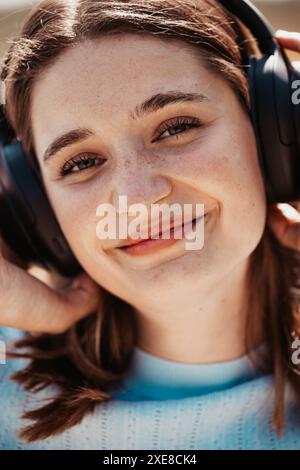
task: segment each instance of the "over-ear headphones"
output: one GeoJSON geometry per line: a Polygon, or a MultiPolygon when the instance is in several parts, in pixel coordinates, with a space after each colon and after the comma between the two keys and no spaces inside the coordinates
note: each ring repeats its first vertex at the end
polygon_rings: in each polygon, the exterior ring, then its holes
{"type": "MultiPolygon", "coordinates": [[[[300,176],[299,172],[300,154],[300,104],[296,105],[292,98],[293,90],[292,85],[295,80],[300,80],[300,72],[293,67],[285,52],[276,41],[271,27],[267,20],[251,2],[246,0],[219,0],[224,7],[244,23],[256,38],[263,57],[249,56],[247,71],[251,103],[251,118],[256,136],[260,164],[264,179],[267,199],[271,203],[300,200],[300,176]]],[[[30,263],[40,264],[50,270],[54,270],[65,276],[73,276],[79,273],[82,269],[71,250],[61,230],[46,194],[43,183],[35,168],[28,163],[34,159],[26,157],[20,141],[12,136],[10,128],[5,118],[4,106],[0,105],[0,233],[4,240],[18,256],[30,263]]]]}
{"type": "Polygon", "coordinates": [[[7,144],[7,136],[10,131],[6,121],[3,117],[3,105],[0,105],[0,234],[9,247],[23,260],[29,264],[38,264],[51,271],[55,271],[64,276],[69,277],[77,275],[82,269],[73,254],[61,230],[45,192],[44,186],[35,169],[31,167],[24,153],[21,142],[17,139],[13,142],[7,144]]]}
{"type": "Polygon", "coordinates": [[[274,32],[271,26],[263,15],[249,0],[219,0],[221,4],[245,24],[255,37],[262,53],[261,59],[252,55],[248,59],[248,65],[247,72],[251,104],[251,119],[255,131],[260,164],[264,179],[267,199],[268,203],[295,201],[300,199],[300,106],[293,98],[294,91],[293,84],[300,79],[300,72],[294,68],[284,50],[274,38],[274,32]]]}

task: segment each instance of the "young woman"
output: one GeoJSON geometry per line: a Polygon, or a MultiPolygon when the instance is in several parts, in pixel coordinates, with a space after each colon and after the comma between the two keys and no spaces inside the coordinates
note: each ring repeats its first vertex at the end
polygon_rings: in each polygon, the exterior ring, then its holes
{"type": "MultiPolygon", "coordinates": [[[[0,440],[2,448],[77,449],[300,449],[300,369],[293,355],[299,329],[298,308],[299,258],[294,239],[280,244],[269,229],[267,214],[276,233],[286,229],[280,215],[272,215],[266,201],[264,183],[259,164],[255,138],[249,115],[249,91],[235,28],[243,33],[248,53],[260,53],[250,32],[216,0],[73,1],[45,0],[32,10],[4,60],[1,78],[5,85],[5,110],[9,121],[28,155],[32,155],[41,173],[50,202],[70,246],[85,271],[71,286],[47,285],[3,257],[1,261],[1,325],[25,330],[6,364],[0,367],[0,394],[2,401],[0,440]],[[201,250],[184,250],[181,243],[150,248],[124,247],[124,239],[102,240],[96,236],[96,209],[100,203],[109,203],[118,210],[118,197],[126,195],[129,204],[141,203],[148,207],[158,204],[205,204],[205,243],[201,250]]],[[[300,48],[297,35],[284,39],[286,47],[300,48]]],[[[8,339],[12,330],[2,328],[2,338],[8,339]]]]}

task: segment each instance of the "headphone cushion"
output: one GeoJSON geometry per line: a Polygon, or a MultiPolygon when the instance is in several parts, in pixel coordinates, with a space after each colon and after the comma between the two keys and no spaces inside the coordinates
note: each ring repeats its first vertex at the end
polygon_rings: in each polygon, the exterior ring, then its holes
{"type": "Polygon", "coordinates": [[[295,183],[295,175],[293,171],[296,155],[295,135],[293,125],[292,106],[290,96],[290,78],[284,61],[279,51],[276,51],[274,55],[259,57],[251,56],[248,76],[251,99],[251,115],[256,136],[259,158],[266,187],[267,200],[271,203],[289,201],[296,199],[299,189],[295,183]]]}

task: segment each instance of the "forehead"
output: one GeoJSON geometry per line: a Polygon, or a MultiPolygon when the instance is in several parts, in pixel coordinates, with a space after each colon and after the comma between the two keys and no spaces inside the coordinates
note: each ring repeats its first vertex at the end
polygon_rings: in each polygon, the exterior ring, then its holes
{"type": "Polygon", "coordinates": [[[203,93],[218,104],[218,94],[222,93],[222,81],[204,67],[199,51],[193,47],[177,39],[163,39],[144,34],[125,34],[106,36],[92,40],[86,40],[64,51],[52,65],[46,68],[35,82],[32,93],[31,114],[33,136],[42,136],[48,141],[67,129],[83,126],[92,127],[94,122],[99,122],[103,125],[111,120],[117,125],[119,120],[123,124],[137,104],[153,94],[179,89],[203,93]],[[219,93],[216,86],[219,80],[219,93]]]}
{"type": "Polygon", "coordinates": [[[87,40],[63,52],[51,67],[46,68],[34,85],[32,100],[32,110],[36,111],[41,102],[48,103],[51,110],[54,99],[56,107],[66,111],[65,107],[84,104],[92,109],[106,104],[125,103],[134,95],[142,95],[144,99],[146,93],[157,91],[163,91],[164,85],[168,88],[172,85],[184,84],[188,87],[200,87],[203,92],[210,88],[208,80],[209,73],[202,65],[200,55],[193,47],[178,40],[166,40],[140,34],[122,34],[124,35],[108,36],[94,40],[87,40]]]}

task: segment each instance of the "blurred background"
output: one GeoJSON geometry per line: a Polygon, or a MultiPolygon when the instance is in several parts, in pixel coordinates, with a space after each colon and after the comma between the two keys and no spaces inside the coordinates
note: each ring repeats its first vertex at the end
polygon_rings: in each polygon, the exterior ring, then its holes
{"type": "MultiPolygon", "coordinates": [[[[291,31],[300,31],[300,0],[254,0],[255,5],[264,13],[271,24],[273,25],[274,29],[285,29],[291,31]]],[[[18,29],[21,21],[33,5],[39,2],[36,0],[0,0],[0,60],[7,49],[9,44],[7,41],[11,38],[18,29]]],[[[294,53],[289,53],[292,60],[299,60],[299,55],[294,53]]]]}

